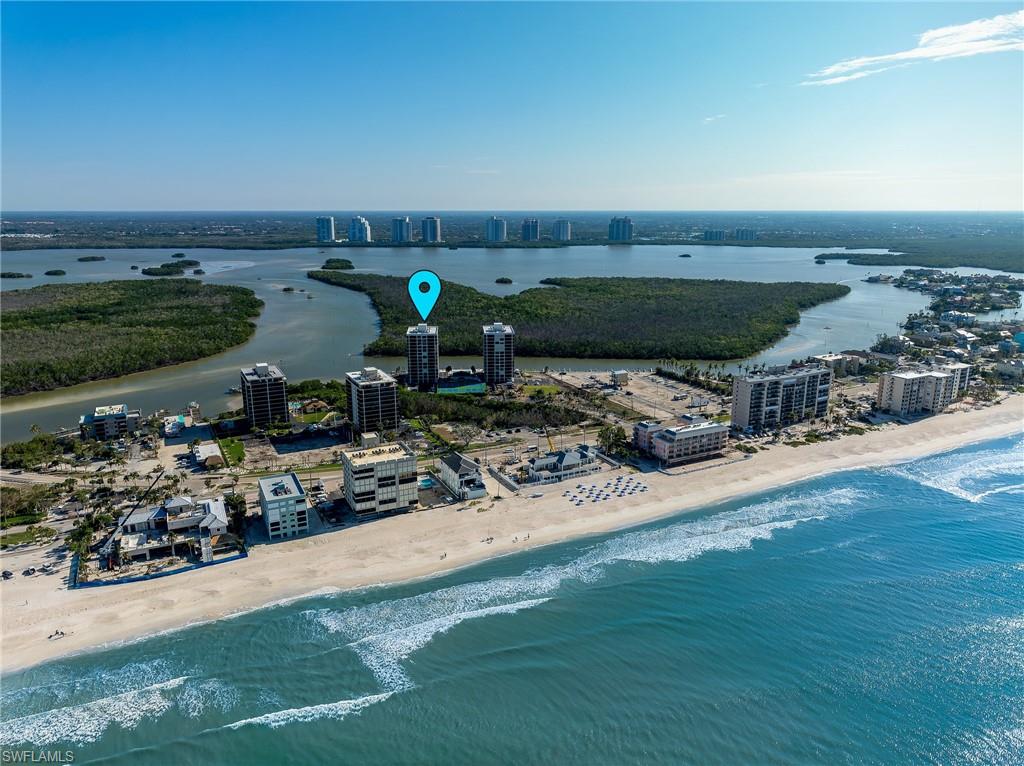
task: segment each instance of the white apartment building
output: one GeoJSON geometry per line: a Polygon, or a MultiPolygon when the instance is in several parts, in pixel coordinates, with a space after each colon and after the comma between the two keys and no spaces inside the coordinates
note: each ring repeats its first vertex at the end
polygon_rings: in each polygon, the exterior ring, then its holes
{"type": "Polygon", "coordinates": [[[442,241],[441,219],[438,216],[424,217],[421,222],[421,233],[422,241],[428,243],[438,243],[442,241]]]}
{"type": "Polygon", "coordinates": [[[496,321],[490,325],[484,325],[482,329],[483,339],[483,358],[485,382],[489,385],[496,385],[513,382],[515,366],[514,355],[514,343],[515,333],[513,327],[496,321]]]}
{"type": "Polygon", "coordinates": [[[963,363],[954,363],[931,370],[908,370],[884,373],[880,376],[875,406],[881,411],[903,417],[925,413],[938,413],[943,411],[966,390],[971,366],[963,363]]]}
{"type": "Polygon", "coordinates": [[[405,445],[400,443],[383,445],[362,449],[346,450],[342,452],[345,497],[349,506],[358,517],[384,513],[405,512],[414,509],[418,504],[417,462],[415,453],[405,445]]]}
{"type": "Polygon", "coordinates": [[[141,419],[141,410],[128,410],[125,404],[95,406],[93,413],[80,416],[80,435],[83,440],[94,439],[104,441],[116,439],[139,430],[141,419]]]}
{"type": "Polygon", "coordinates": [[[827,353],[811,357],[813,361],[832,370],[836,376],[844,376],[850,374],[856,374],[860,369],[861,359],[857,356],[839,353],[827,353]]]}
{"type": "Polygon", "coordinates": [[[499,243],[507,241],[507,221],[504,219],[493,216],[486,221],[486,231],[485,235],[486,241],[491,242],[499,243]]]}
{"type": "Polygon", "coordinates": [[[399,417],[397,383],[393,377],[376,368],[371,367],[346,374],[349,416],[356,430],[360,432],[371,431],[392,430],[398,426],[399,417]]]}
{"type": "Polygon", "coordinates": [[[331,216],[322,216],[316,218],[317,241],[321,243],[334,242],[336,238],[335,229],[335,219],[331,216]]]}
{"type": "Polygon", "coordinates": [[[554,222],[552,228],[552,238],[554,241],[567,242],[572,240],[572,225],[570,221],[566,219],[559,219],[554,222]]]}
{"type": "Polygon", "coordinates": [[[664,428],[652,435],[652,454],[659,459],[663,466],[673,466],[719,454],[725,449],[728,438],[729,429],[726,425],[694,417],[684,424],[664,428]]]}
{"type": "Polygon", "coordinates": [[[826,367],[807,366],[792,369],[780,367],[733,378],[733,387],[731,421],[734,429],[754,429],[773,428],[811,419],[822,418],[827,414],[832,377],[832,371],[826,367]]]}
{"type": "Polygon", "coordinates": [[[406,243],[411,241],[411,224],[408,216],[396,217],[392,219],[391,230],[391,241],[394,243],[406,243]]]}
{"type": "Polygon", "coordinates": [[[367,219],[361,216],[354,216],[350,221],[348,233],[348,238],[350,242],[368,243],[372,242],[372,236],[370,224],[367,219]]]}
{"type": "Polygon", "coordinates": [[[259,489],[259,503],[270,540],[297,536],[308,532],[308,505],[305,492],[300,481],[295,473],[288,473],[261,478],[258,483],[259,489]]]}
{"type": "Polygon", "coordinates": [[[409,388],[432,387],[436,384],[438,378],[439,354],[439,340],[437,327],[422,323],[408,328],[406,335],[407,359],[407,384],[409,388]]]}

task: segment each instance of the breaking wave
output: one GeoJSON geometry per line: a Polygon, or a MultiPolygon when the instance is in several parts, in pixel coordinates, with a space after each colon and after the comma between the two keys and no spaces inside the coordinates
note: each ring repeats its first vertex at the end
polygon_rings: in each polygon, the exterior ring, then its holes
{"type": "Polygon", "coordinates": [[[867,498],[867,493],[850,487],[794,494],[697,519],[678,522],[665,527],[622,534],[594,546],[579,557],[567,563],[533,569],[518,575],[462,584],[431,591],[410,597],[374,603],[342,610],[323,609],[306,611],[305,615],[330,633],[341,634],[383,687],[392,692],[403,691],[414,686],[401,664],[410,654],[428,644],[431,639],[466,620],[498,614],[509,614],[543,604],[567,581],[592,582],[602,577],[607,566],[619,562],[659,563],[688,561],[710,551],[730,551],[750,548],[755,541],[770,539],[776,530],[790,528],[801,522],[824,519],[852,508],[867,498]]]}
{"type": "Polygon", "coordinates": [[[994,494],[1024,492],[1024,440],[1019,440],[1009,449],[989,449],[967,454],[951,453],[888,468],[884,472],[954,496],[972,503],[977,503],[994,494]]]}
{"type": "Polygon", "coordinates": [[[326,718],[341,720],[351,714],[357,713],[366,707],[385,700],[392,695],[392,691],[379,694],[366,696],[350,700],[341,700],[336,702],[282,710],[228,724],[223,728],[236,729],[250,725],[262,725],[275,728],[298,722],[309,722],[326,718]]]}
{"type": "Polygon", "coordinates": [[[166,692],[181,687],[188,677],[180,677],[145,687],[85,703],[46,711],[0,722],[0,745],[30,743],[42,747],[62,742],[68,742],[81,745],[98,740],[111,725],[116,724],[124,729],[132,729],[145,719],[158,717],[172,707],[174,701],[166,692]]]}

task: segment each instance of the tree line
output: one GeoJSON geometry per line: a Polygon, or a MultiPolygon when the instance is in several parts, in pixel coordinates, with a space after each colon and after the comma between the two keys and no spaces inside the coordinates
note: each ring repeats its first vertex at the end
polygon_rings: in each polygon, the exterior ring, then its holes
{"type": "MultiPolygon", "coordinates": [[[[431,318],[438,323],[442,354],[481,354],[481,325],[498,320],[514,325],[517,355],[577,358],[680,358],[718,360],[742,358],[767,348],[786,334],[787,327],[799,321],[799,311],[848,294],[846,285],[797,282],[774,283],[660,278],[546,278],[544,286],[504,297],[487,294],[446,280],[431,318]]],[[[420,321],[408,297],[406,280],[399,277],[320,270],[307,275],[319,281],[368,294],[381,319],[380,336],[365,348],[366,354],[397,356],[405,354],[405,330],[420,321]]]]}

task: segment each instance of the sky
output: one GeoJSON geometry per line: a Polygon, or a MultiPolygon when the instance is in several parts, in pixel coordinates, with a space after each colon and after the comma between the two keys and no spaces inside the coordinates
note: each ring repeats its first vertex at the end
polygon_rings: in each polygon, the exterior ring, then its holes
{"type": "Polygon", "coordinates": [[[1024,11],[1020,3],[520,3],[110,3],[3,2],[0,6],[2,210],[1021,210],[1024,206],[1024,11]]]}

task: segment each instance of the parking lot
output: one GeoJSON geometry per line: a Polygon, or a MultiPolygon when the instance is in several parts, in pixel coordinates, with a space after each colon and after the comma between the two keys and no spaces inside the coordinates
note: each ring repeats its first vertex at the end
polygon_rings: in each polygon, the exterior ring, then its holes
{"type": "Polygon", "coordinates": [[[698,414],[713,416],[728,408],[727,399],[688,384],[667,379],[646,371],[629,371],[627,384],[617,387],[613,386],[610,372],[569,371],[564,374],[559,373],[553,377],[566,384],[588,391],[604,393],[608,401],[633,413],[635,419],[653,419],[662,420],[674,418],[687,414],[698,414]]]}

